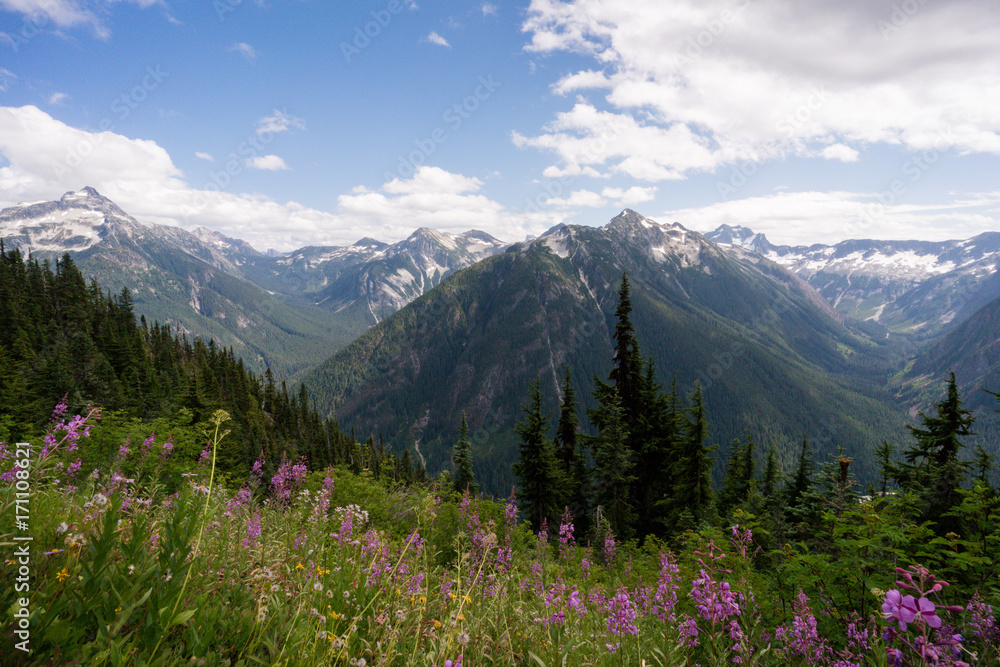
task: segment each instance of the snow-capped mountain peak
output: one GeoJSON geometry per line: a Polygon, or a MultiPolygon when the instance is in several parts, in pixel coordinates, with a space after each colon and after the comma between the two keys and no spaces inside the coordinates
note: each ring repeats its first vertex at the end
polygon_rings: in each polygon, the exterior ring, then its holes
{"type": "Polygon", "coordinates": [[[24,251],[51,252],[82,251],[88,249],[110,234],[123,234],[131,236],[138,229],[150,225],[138,222],[113,202],[89,186],[77,191],[67,192],[57,201],[23,203],[0,211],[0,237],[24,251]]]}

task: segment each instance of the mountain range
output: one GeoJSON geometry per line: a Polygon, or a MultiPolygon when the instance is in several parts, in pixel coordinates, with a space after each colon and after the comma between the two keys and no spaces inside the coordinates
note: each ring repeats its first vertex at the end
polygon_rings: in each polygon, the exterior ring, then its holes
{"type": "Polygon", "coordinates": [[[627,209],[603,227],[560,225],[530,241],[509,245],[477,230],[452,235],[423,227],[395,245],[366,237],[349,246],[310,246],[286,253],[260,252],[245,242],[204,228],[193,230],[138,221],[90,187],[49,202],[29,202],[0,211],[0,240],[46,260],[70,251],[83,273],[114,292],[129,287],[137,313],[232,348],[256,371],[269,366],[278,378],[304,381],[320,409],[359,433],[383,438],[398,449],[413,447],[432,470],[444,467],[463,411],[474,432],[479,472],[496,479],[492,492],[503,492],[516,439],[512,432],[528,383],[541,376],[548,406],[554,408],[563,368],[570,368],[586,406],[593,379],[609,373],[616,290],[624,270],[633,282],[634,318],[644,353],[653,359],[665,384],[675,380],[682,398],[698,380],[704,388],[715,441],[725,450],[731,440],[748,433],[760,441],[788,443],[809,433],[824,453],[842,444],[866,466],[871,445],[884,437],[907,438],[903,425],[940,398],[940,380],[952,367],[969,402],[989,422],[991,398],[978,388],[1000,383],[997,349],[1000,329],[1000,232],[946,242],[850,240],[833,245],[778,246],[748,228],[724,225],[704,235],[674,224],[661,224],[627,209]]]}
{"type": "Polygon", "coordinates": [[[138,221],[92,188],[88,187],[51,202],[29,202],[0,211],[0,239],[41,259],[53,259],[69,251],[84,274],[116,293],[127,286],[136,302],[136,312],[188,334],[215,338],[222,346],[231,347],[256,371],[269,367],[280,377],[294,378],[448,275],[505,246],[482,231],[453,235],[426,229],[417,230],[408,239],[392,245],[365,238],[349,247],[307,247],[288,254],[261,253],[247,243],[204,228],[188,231],[178,227],[138,221]]]}

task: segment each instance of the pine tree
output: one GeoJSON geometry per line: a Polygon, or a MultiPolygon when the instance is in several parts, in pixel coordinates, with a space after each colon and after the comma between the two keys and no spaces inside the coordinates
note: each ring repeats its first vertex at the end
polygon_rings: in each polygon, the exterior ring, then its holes
{"type": "Polygon", "coordinates": [[[557,426],[555,449],[560,468],[566,481],[566,487],[563,495],[573,517],[575,528],[579,534],[585,534],[589,526],[588,478],[582,440],[578,431],[577,401],[569,367],[567,365],[562,388],[559,419],[557,426]]]}
{"type": "Polygon", "coordinates": [[[528,404],[523,406],[524,420],[515,426],[515,432],[522,439],[518,451],[518,459],[512,466],[514,474],[519,478],[518,499],[534,531],[539,530],[545,520],[549,518],[550,524],[555,526],[563,506],[562,490],[566,487],[556,458],[552,441],[547,436],[550,415],[542,413],[540,381],[536,380],[530,387],[528,404]]]}
{"type": "Polygon", "coordinates": [[[969,465],[959,459],[958,454],[963,445],[959,437],[974,435],[970,428],[975,420],[970,411],[964,408],[957,389],[954,373],[950,372],[947,384],[947,394],[944,400],[936,405],[937,416],[929,416],[920,411],[922,428],[907,426],[916,441],[904,454],[905,461],[896,472],[896,479],[904,489],[918,494],[921,519],[937,522],[939,534],[959,529],[957,518],[942,516],[962,499],[957,492],[965,478],[969,465]]]}
{"type": "Polygon", "coordinates": [[[640,391],[642,380],[642,359],[634,327],[631,321],[632,306],[630,284],[627,274],[623,272],[618,295],[618,302],[616,310],[616,326],[613,334],[614,344],[614,366],[609,375],[609,379],[618,392],[620,404],[624,412],[626,422],[630,429],[634,430],[641,412],[640,391]]]}
{"type": "Polygon", "coordinates": [[[696,382],[694,391],[690,398],[690,404],[684,416],[683,430],[674,456],[676,471],[672,496],[669,501],[671,528],[676,531],[696,527],[711,518],[714,495],[711,484],[711,470],[714,462],[711,456],[713,449],[707,445],[708,427],[700,383],[696,382]]]}
{"type": "Polygon", "coordinates": [[[748,434],[744,445],[738,439],[734,440],[727,465],[722,491],[719,498],[719,514],[724,517],[731,511],[747,500],[755,483],[754,442],[748,434]]]}
{"type": "Polygon", "coordinates": [[[780,482],[776,456],[774,445],[772,444],[768,449],[765,465],[765,471],[760,486],[761,493],[767,504],[771,504],[776,499],[778,486],[780,482]]]}
{"type": "Polygon", "coordinates": [[[475,496],[478,492],[478,485],[475,480],[472,465],[472,458],[471,443],[468,437],[468,429],[466,416],[463,410],[458,441],[453,449],[453,471],[452,480],[455,490],[460,494],[468,491],[470,495],[475,496]]]}
{"type": "Polygon", "coordinates": [[[630,497],[631,486],[635,479],[634,471],[635,463],[634,457],[627,445],[629,434],[624,412],[619,400],[617,389],[612,388],[611,400],[590,411],[593,422],[600,424],[597,436],[589,438],[594,455],[595,466],[592,475],[594,490],[593,504],[601,509],[603,516],[609,523],[614,533],[622,539],[629,539],[633,535],[636,516],[630,497]]]}

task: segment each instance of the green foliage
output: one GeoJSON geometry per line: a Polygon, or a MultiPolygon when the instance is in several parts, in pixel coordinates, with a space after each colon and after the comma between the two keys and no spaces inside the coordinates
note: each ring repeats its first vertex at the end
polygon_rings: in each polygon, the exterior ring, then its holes
{"type": "Polygon", "coordinates": [[[560,514],[564,502],[565,478],[559,468],[552,442],[547,435],[549,415],[543,414],[540,382],[536,380],[529,390],[528,404],[523,406],[524,420],[514,428],[521,440],[517,460],[513,466],[513,472],[521,481],[516,494],[533,530],[539,530],[544,522],[554,525],[560,514]]]}
{"type": "Polygon", "coordinates": [[[475,496],[478,492],[478,485],[475,480],[472,464],[472,448],[468,433],[468,427],[465,415],[463,412],[458,440],[454,448],[453,461],[453,472],[452,481],[457,494],[468,493],[475,496]]]}

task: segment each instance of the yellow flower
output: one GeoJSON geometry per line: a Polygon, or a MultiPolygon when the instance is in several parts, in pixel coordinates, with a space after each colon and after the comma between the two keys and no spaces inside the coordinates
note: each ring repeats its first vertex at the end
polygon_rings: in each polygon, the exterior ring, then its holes
{"type": "Polygon", "coordinates": [[[415,596],[412,596],[411,594],[410,601],[411,605],[415,603],[415,596]]]}
{"type": "Polygon", "coordinates": [[[396,594],[399,595],[401,594],[401,589],[399,588],[396,589],[396,594]]]}
{"type": "Polygon", "coordinates": [[[433,622],[433,624],[435,629],[439,629],[441,627],[441,623],[439,620],[435,619],[433,622]]]}
{"type": "Polygon", "coordinates": [[[465,621],[466,619],[464,615],[464,614],[459,613],[457,617],[457,620],[461,621],[465,621]]]}
{"type": "Polygon", "coordinates": [[[329,615],[332,619],[337,620],[341,617],[340,616],[337,612],[333,611],[335,612],[331,612],[329,615]]]}
{"type": "Polygon", "coordinates": [[[425,604],[427,601],[426,597],[424,596],[420,596],[419,600],[421,604],[425,604]]]}
{"type": "Polygon", "coordinates": [[[449,596],[452,601],[454,601],[456,597],[455,593],[449,593],[449,596]]]}
{"type": "Polygon", "coordinates": [[[67,572],[66,568],[62,568],[56,575],[59,582],[63,581],[69,577],[69,573],[67,572]]]}
{"type": "Polygon", "coordinates": [[[304,565],[300,563],[298,564],[297,564],[295,568],[296,570],[300,570],[304,569],[304,565]]]}
{"type": "Polygon", "coordinates": [[[465,603],[471,603],[472,601],[470,597],[471,596],[465,595],[464,598],[463,597],[465,603]]]}

